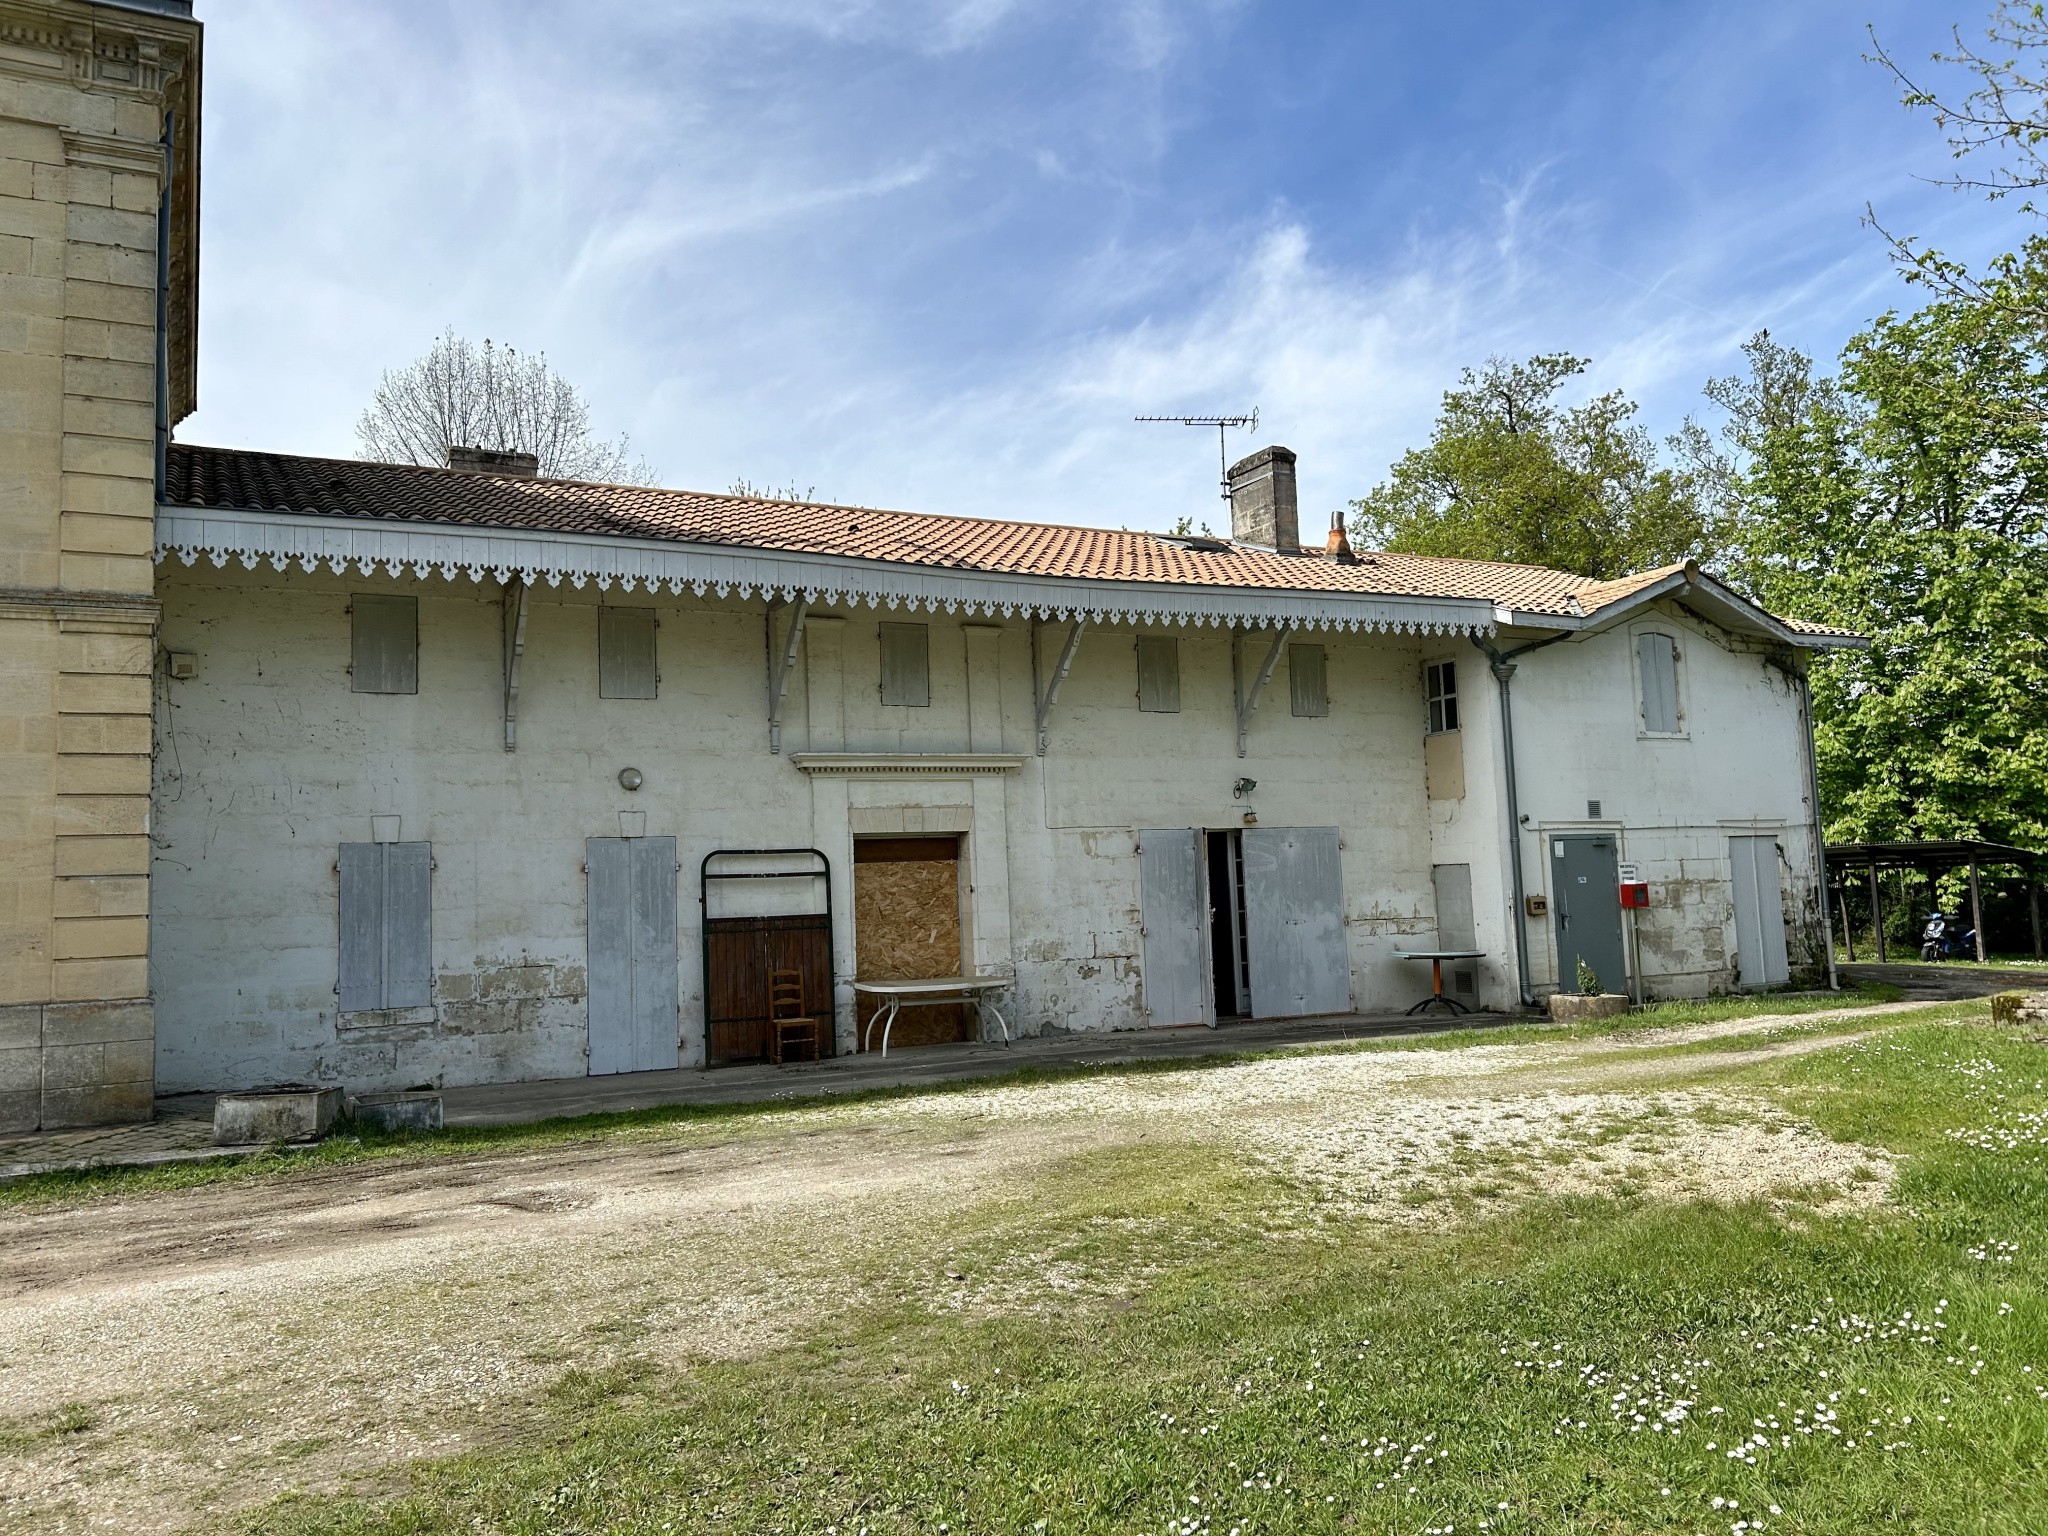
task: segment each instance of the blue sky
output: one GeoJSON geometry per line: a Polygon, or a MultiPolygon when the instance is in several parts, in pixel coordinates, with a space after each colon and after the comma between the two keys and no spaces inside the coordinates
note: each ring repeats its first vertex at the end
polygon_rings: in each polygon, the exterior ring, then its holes
{"type": "Polygon", "coordinates": [[[1949,166],[1937,135],[1862,58],[1867,21],[1901,57],[1924,58],[1953,22],[1981,30],[1989,0],[1677,4],[1258,3],[1254,0],[578,0],[199,0],[207,30],[200,412],[180,429],[184,440],[346,456],[379,372],[417,357],[444,326],[545,353],[674,485],[723,490],[738,476],[868,505],[1154,528],[1217,515],[1213,435],[1131,422],[1138,413],[1262,410],[1258,438],[1299,452],[1305,533],[1420,439],[1459,368],[1493,355],[1569,350],[1595,359],[1587,388],[1626,388],[1657,431],[1673,429],[1758,327],[1825,357],[1880,310],[1912,301],[1861,218],[1867,201],[1888,221],[1973,256],[2017,243],[2020,215],[1925,184],[1949,166]]]}

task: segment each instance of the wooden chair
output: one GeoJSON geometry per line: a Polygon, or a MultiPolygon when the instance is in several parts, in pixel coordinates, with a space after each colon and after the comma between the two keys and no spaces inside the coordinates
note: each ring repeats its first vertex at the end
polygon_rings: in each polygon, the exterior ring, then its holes
{"type": "Polygon", "coordinates": [[[804,1014],[803,979],[800,969],[776,969],[769,973],[769,1060],[782,1065],[793,1047],[800,1052],[799,1059],[818,1060],[820,1053],[820,1020],[804,1014]]]}

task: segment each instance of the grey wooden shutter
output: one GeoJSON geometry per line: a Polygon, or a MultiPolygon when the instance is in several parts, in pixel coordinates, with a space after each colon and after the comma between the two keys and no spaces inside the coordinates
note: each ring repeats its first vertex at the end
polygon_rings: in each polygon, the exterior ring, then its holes
{"type": "Polygon", "coordinates": [[[1329,711],[1326,672],[1326,650],[1321,644],[1290,644],[1288,652],[1289,681],[1291,710],[1294,716],[1313,718],[1326,717],[1329,711]]]}
{"type": "Polygon", "coordinates": [[[928,625],[885,623],[878,626],[881,658],[880,691],[882,704],[926,708],[930,703],[928,625]]]}
{"type": "Polygon", "coordinates": [[[1675,734],[1679,728],[1678,716],[1675,644],[1670,636],[1658,633],[1646,633],[1638,636],[1638,656],[1641,679],[1643,728],[1650,733],[1675,734]]]}
{"type": "Polygon", "coordinates": [[[344,843],[339,848],[338,947],[338,1008],[344,1012],[368,1011],[383,1007],[383,843],[344,843]]]}
{"type": "Polygon", "coordinates": [[[1141,711],[1172,713],[1180,711],[1180,686],[1177,638],[1172,636],[1139,636],[1136,641],[1138,676],[1138,704],[1141,711]]]}
{"type": "Polygon", "coordinates": [[[1342,1012],[1350,1007],[1349,959],[1343,920],[1343,897],[1337,828],[1246,828],[1242,834],[1248,958],[1254,1018],[1271,1018],[1342,1012]]]}
{"type": "Polygon", "coordinates": [[[1431,868],[1436,907],[1438,947],[1449,950],[1467,950],[1476,948],[1476,929],[1472,893],[1471,868],[1469,864],[1438,864],[1431,868]]]}
{"type": "Polygon", "coordinates": [[[1141,830],[1139,834],[1143,993],[1150,1024],[1161,1026],[1210,1022],[1207,904],[1199,831],[1190,829],[1141,830]]]}
{"type": "Polygon", "coordinates": [[[418,690],[418,599],[411,596],[355,593],[351,598],[352,633],[351,690],[359,693],[416,694],[418,690]]]}
{"type": "Polygon", "coordinates": [[[600,697],[605,698],[656,698],[658,690],[656,632],[656,615],[654,609],[605,606],[598,609],[600,697]]]}
{"type": "Polygon", "coordinates": [[[384,967],[384,1008],[428,1007],[432,1000],[432,843],[404,842],[379,845],[386,850],[383,913],[386,933],[384,967]]]}
{"type": "Polygon", "coordinates": [[[1746,987],[1775,986],[1790,978],[1776,835],[1749,835],[1729,838],[1736,935],[1735,961],[1739,985],[1746,987]]]}
{"type": "Polygon", "coordinates": [[[339,851],[338,1007],[343,1013],[428,1006],[432,1000],[432,845],[426,842],[342,844],[339,851]]]}
{"type": "Polygon", "coordinates": [[[678,1061],[678,936],[676,918],[676,843],[673,837],[593,838],[586,841],[588,884],[587,962],[588,1070],[591,1075],[674,1068],[678,1061]]]}

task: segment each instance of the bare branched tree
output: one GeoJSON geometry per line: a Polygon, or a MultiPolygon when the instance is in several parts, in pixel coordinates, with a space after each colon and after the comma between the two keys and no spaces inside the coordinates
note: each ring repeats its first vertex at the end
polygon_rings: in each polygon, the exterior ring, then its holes
{"type": "Polygon", "coordinates": [[[593,435],[588,404],[576,388],[551,369],[544,354],[528,355],[486,339],[480,347],[449,330],[437,338],[427,354],[405,368],[386,372],[356,428],[363,458],[446,467],[453,446],[535,453],[541,476],[622,484],[653,484],[656,473],[645,459],[633,456],[627,436],[608,442],[593,435]]]}
{"type": "MultiPolygon", "coordinates": [[[[1948,142],[1953,158],[1969,167],[1937,182],[1997,200],[2020,194],[2024,212],[2040,218],[2042,211],[2030,195],[2048,187],[2048,11],[2036,0],[1998,0],[1982,48],[1966,43],[1960,29],[1951,29],[1952,51],[1934,53],[1931,64],[1965,70],[1975,77],[1977,88],[1960,97],[1945,95],[1906,70],[1871,31],[1872,52],[1865,57],[1891,74],[1906,108],[1928,111],[1948,142]]],[[[1886,227],[1871,207],[1865,219],[1887,243],[1903,276],[1948,297],[1986,303],[1996,293],[2007,307],[2016,301],[2048,325],[2048,309],[2028,302],[2040,285],[2008,280],[2044,255],[2041,234],[2029,238],[2027,252],[1997,259],[1987,276],[1913,238],[1886,227]]]]}

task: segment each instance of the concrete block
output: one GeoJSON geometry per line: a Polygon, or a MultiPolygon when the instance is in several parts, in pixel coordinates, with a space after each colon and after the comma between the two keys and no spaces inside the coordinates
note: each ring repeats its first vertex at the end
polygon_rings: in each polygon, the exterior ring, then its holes
{"type": "Polygon", "coordinates": [[[42,1129],[53,1129],[145,1121],[153,1117],[153,1091],[148,1083],[126,1083],[52,1090],[46,1083],[41,1105],[42,1129]]]}
{"type": "Polygon", "coordinates": [[[1591,995],[1555,993],[1546,1001],[1551,1021],[1563,1023],[1602,1019],[1624,1015],[1629,1011],[1630,999],[1626,994],[1607,993],[1591,995]]]}
{"type": "MultiPolygon", "coordinates": [[[[155,213],[92,205],[84,202],[72,202],[66,210],[66,235],[71,240],[81,244],[110,246],[153,253],[157,247],[155,213]]],[[[72,313],[84,312],[73,308],[72,313]]]]}
{"type": "Polygon", "coordinates": [[[98,796],[147,796],[150,788],[150,764],[148,759],[138,755],[98,754],[61,754],[55,762],[55,787],[59,794],[98,796]]]}
{"type": "Polygon", "coordinates": [[[0,1090],[0,1133],[12,1133],[34,1131],[40,1126],[40,1092],[33,1091],[0,1090]]]}
{"type": "Polygon", "coordinates": [[[67,395],[63,403],[62,418],[65,432],[107,437],[142,439],[154,431],[154,411],[152,405],[135,401],[67,395]]]}
{"type": "Polygon", "coordinates": [[[0,1005],[0,1050],[32,1049],[39,1050],[42,1043],[42,1025],[43,1006],[39,1004],[0,1005]]]}
{"type": "Polygon", "coordinates": [[[424,1092],[368,1093],[351,1098],[347,1104],[350,1118],[382,1130],[403,1131],[440,1131],[443,1127],[443,1099],[441,1094],[424,1092]]]}
{"type": "Polygon", "coordinates": [[[7,234],[0,236],[0,274],[11,275],[28,275],[32,269],[31,258],[35,243],[27,236],[7,234]]]}
{"type": "MultiPolygon", "coordinates": [[[[59,918],[120,916],[146,916],[148,911],[148,882],[146,877],[122,875],[56,879],[52,889],[52,916],[59,918]]],[[[4,1030],[0,1030],[0,1045],[4,1045],[4,1030]]]]}
{"type": "Polygon", "coordinates": [[[153,1006],[146,998],[120,1001],[53,1003],[44,1007],[43,1038],[45,1045],[62,1046],[119,1041],[152,1040],[155,1034],[153,1006]]]}
{"type": "Polygon", "coordinates": [[[130,714],[94,715],[68,713],[60,718],[58,726],[58,750],[62,753],[101,753],[146,754],[151,750],[151,722],[147,712],[130,714]]]}
{"type": "Polygon", "coordinates": [[[42,1051],[42,1085],[46,1091],[98,1087],[108,1082],[105,1067],[105,1048],[101,1043],[70,1045],[46,1045],[42,1051]]]}
{"type": "MultiPolygon", "coordinates": [[[[152,560],[146,556],[129,556],[64,552],[59,556],[59,576],[62,584],[75,588],[128,593],[146,597],[153,591],[154,567],[152,560]]],[[[67,444],[77,440],[67,437],[67,444]]]]}
{"type": "MultiPolygon", "coordinates": [[[[61,670],[68,673],[102,673],[147,674],[152,670],[153,653],[151,636],[144,634],[121,634],[67,630],[58,637],[57,646],[61,670]]],[[[137,521],[123,517],[122,522],[137,521]]]]}
{"type": "Polygon", "coordinates": [[[110,1042],[104,1046],[105,1080],[109,1083],[153,1082],[155,1043],[153,1038],[110,1042]]]}
{"type": "Polygon", "coordinates": [[[67,960],[53,959],[51,966],[53,992],[59,1001],[88,1001],[110,998],[136,998],[148,991],[148,960],[142,957],[122,958],[84,958],[67,960]]]}
{"type": "Polygon", "coordinates": [[[342,1108],[342,1091],[338,1088],[286,1087],[275,1090],[221,1095],[215,1103],[213,1137],[215,1145],[243,1145],[317,1141],[327,1135],[342,1108]]]}
{"type": "Polygon", "coordinates": [[[118,916],[114,917],[78,917],[59,919],[53,925],[53,957],[59,961],[144,956],[148,953],[149,921],[146,916],[118,916]]]}
{"type": "Polygon", "coordinates": [[[63,388],[67,394],[110,399],[119,399],[154,404],[154,373],[148,365],[95,357],[72,357],[65,360],[63,367],[63,388]]]}
{"type": "Polygon", "coordinates": [[[89,673],[67,672],[60,675],[57,690],[58,710],[64,714],[148,715],[152,706],[150,677],[124,673],[89,673]]]}
{"type": "Polygon", "coordinates": [[[40,1090],[42,1081],[42,1053],[39,1046],[23,1048],[0,1049],[0,1095],[15,1093],[37,1094],[40,1090]]]}
{"type": "Polygon", "coordinates": [[[148,557],[152,552],[153,524],[144,516],[82,513],[65,511],[59,514],[60,544],[63,551],[75,554],[107,554],[131,557],[148,557]]]}
{"type": "Polygon", "coordinates": [[[53,873],[59,877],[114,875],[147,875],[149,867],[149,839],[145,836],[110,836],[106,837],[66,837],[57,841],[54,848],[53,873]]]}
{"type": "Polygon", "coordinates": [[[54,826],[58,836],[142,835],[149,830],[149,802],[146,796],[59,795],[55,809],[54,826]]]}

